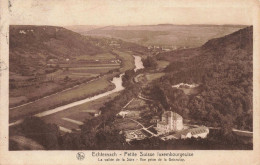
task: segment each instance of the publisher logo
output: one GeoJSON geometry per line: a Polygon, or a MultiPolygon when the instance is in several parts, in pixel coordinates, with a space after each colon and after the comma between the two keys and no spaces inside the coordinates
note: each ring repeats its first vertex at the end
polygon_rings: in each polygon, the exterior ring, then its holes
{"type": "Polygon", "coordinates": [[[84,160],[85,156],[86,155],[82,152],[78,152],[76,155],[77,159],[80,160],[84,160]]]}

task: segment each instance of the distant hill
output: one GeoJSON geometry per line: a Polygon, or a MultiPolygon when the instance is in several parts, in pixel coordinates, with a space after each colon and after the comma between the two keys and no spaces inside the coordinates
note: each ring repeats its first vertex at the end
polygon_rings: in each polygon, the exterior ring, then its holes
{"type": "Polygon", "coordinates": [[[99,36],[118,38],[128,42],[132,42],[140,44],[144,46],[154,45],[161,46],[170,46],[174,48],[192,48],[197,47],[202,45],[210,39],[224,36],[245,27],[246,26],[240,25],[182,25],[162,24],[157,25],[150,25],[128,26],[110,26],[94,28],[90,30],[88,25],[85,31],[82,25],[79,29],[71,29],[84,35],[99,36]]]}
{"type": "MultiPolygon", "coordinates": [[[[250,26],[220,38],[212,39],[207,42],[202,46],[198,48],[190,49],[179,51],[174,51],[160,54],[157,58],[173,61],[165,70],[167,74],[162,81],[167,81],[174,85],[180,83],[192,83],[201,84],[201,92],[189,101],[188,107],[190,115],[195,119],[202,121],[206,121],[213,125],[219,123],[221,123],[227,127],[231,127],[232,126],[241,129],[252,130],[253,106],[253,27],[250,26]]],[[[179,113],[183,113],[181,109],[179,113]]]]}
{"type": "Polygon", "coordinates": [[[38,69],[44,67],[46,64],[46,60],[51,58],[60,59],[72,58],[79,55],[94,55],[98,53],[102,53],[104,50],[100,47],[96,45],[94,40],[90,37],[83,36],[79,34],[61,27],[49,26],[30,26],[14,25],[10,25],[10,71],[18,73],[22,71],[23,73],[30,72],[34,72],[38,69]]]}
{"type": "Polygon", "coordinates": [[[101,27],[102,26],[88,25],[73,25],[69,26],[64,26],[65,29],[66,27],[66,29],[74,31],[79,33],[88,31],[96,29],[101,27]]]}

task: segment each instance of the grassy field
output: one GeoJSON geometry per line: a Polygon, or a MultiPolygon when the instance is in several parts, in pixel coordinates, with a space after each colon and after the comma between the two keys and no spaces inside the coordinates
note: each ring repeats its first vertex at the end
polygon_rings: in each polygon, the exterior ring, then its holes
{"type": "Polygon", "coordinates": [[[178,88],[180,89],[187,95],[194,95],[199,93],[200,89],[199,87],[194,87],[196,88],[178,88]]]}
{"type": "MultiPolygon", "coordinates": [[[[26,116],[31,115],[60,106],[78,100],[102,93],[109,90],[111,90],[115,87],[109,81],[116,75],[119,73],[112,73],[114,74],[110,74],[106,75],[99,79],[89,83],[82,84],[77,87],[67,91],[61,92],[56,95],[53,95],[49,97],[40,99],[40,100],[34,102],[23,106],[22,107],[18,107],[10,110],[10,121],[14,121],[14,120],[22,118],[26,116]]],[[[129,69],[133,69],[134,67],[134,59],[130,54],[121,52],[117,52],[123,64],[121,69],[120,70],[121,73],[129,69]]]]}
{"type": "Polygon", "coordinates": [[[89,73],[81,73],[73,72],[68,75],[71,79],[85,78],[89,78],[96,77],[101,74],[89,73]]]}
{"type": "Polygon", "coordinates": [[[165,73],[150,73],[145,75],[148,81],[149,82],[150,82],[161,77],[165,75],[165,73]]]}
{"type": "Polygon", "coordinates": [[[76,57],[77,60],[112,60],[117,58],[112,54],[110,53],[100,53],[102,54],[97,54],[93,56],[89,55],[85,55],[79,56],[76,57]]]}
{"type": "Polygon", "coordinates": [[[167,61],[162,60],[158,60],[157,63],[157,65],[158,69],[162,69],[166,68],[169,64],[169,62],[167,61]]]}
{"type": "Polygon", "coordinates": [[[138,109],[142,110],[143,109],[139,109],[145,106],[146,105],[145,101],[144,101],[140,99],[135,98],[126,108],[127,110],[131,110],[131,109],[135,110],[138,109]]]}
{"type": "Polygon", "coordinates": [[[9,104],[11,105],[19,103],[27,100],[28,99],[24,96],[19,96],[17,97],[10,97],[9,100],[9,104]]]}
{"type": "Polygon", "coordinates": [[[120,68],[120,65],[116,65],[118,66],[100,66],[84,67],[80,67],[70,68],[70,72],[73,74],[74,73],[90,73],[95,74],[106,73],[111,70],[115,69],[120,68]]]}
{"type": "Polygon", "coordinates": [[[134,57],[129,53],[125,52],[113,51],[117,54],[118,54],[119,57],[122,61],[122,68],[120,68],[120,72],[125,72],[127,70],[133,69],[135,68],[134,63],[134,57]]]}
{"type": "Polygon", "coordinates": [[[13,72],[9,72],[9,75],[10,79],[21,80],[19,81],[30,79],[28,78],[32,78],[32,76],[22,76],[18,74],[13,72]]]}
{"type": "Polygon", "coordinates": [[[14,101],[16,97],[19,97],[24,99],[28,99],[28,97],[32,97],[42,95],[46,92],[51,91],[58,87],[58,84],[54,83],[43,83],[42,85],[41,83],[41,88],[36,86],[36,85],[28,87],[26,87],[18,89],[11,90],[9,93],[10,95],[10,102],[14,97],[14,101]],[[41,89],[44,88],[44,90],[41,89]]]}
{"type": "Polygon", "coordinates": [[[155,73],[139,74],[139,75],[135,77],[135,81],[138,82],[140,82],[145,85],[146,84],[151,82],[156,79],[160,78],[166,74],[162,72],[158,72],[160,73],[155,73]]]}

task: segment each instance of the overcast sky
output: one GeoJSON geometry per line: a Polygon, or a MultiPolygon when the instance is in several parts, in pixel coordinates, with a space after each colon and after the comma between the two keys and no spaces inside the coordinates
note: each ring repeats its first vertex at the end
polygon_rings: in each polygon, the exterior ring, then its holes
{"type": "Polygon", "coordinates": [[[171,0],[110,0],[11,0],[10,17],[10,23],[13,24],[48,25],[58,25],[62,26],[69,25],[99,25],[103,26],[108,25],[138,25],[161,24],[165,23],[174,24],[244,24],[248,25],[252,24],[251,9],[249,8],[250,4],[243,0],[236,0],[243,3],[236,3],[226,0],[225,3],[217,1],[210,0],[205,3],[198,3],[198,1],[186,0],[179,0],[179,2],[171,0]]]}

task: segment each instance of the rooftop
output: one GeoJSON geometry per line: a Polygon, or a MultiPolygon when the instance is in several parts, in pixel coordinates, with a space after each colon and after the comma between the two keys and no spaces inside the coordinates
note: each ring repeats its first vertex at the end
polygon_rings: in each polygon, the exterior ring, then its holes
{"type": "Polygon", "coordinates": [[[208,132],[209,131],[208,128],[203,126],[204,127],[200,127],[188,129],[182,131],[181,134],[186,135],[187,133],[191,133],[191,135],[195,135],[208,132]]]}
{"type": "Polygon", "coordinates": [[[172,116],[174,117],[172,118],[176,120],[179,119],[183,119],[181,118],[183,117],[178,114],[174,112],[170,111],[166,111],[161,115],[165,117],[172,116]]]}

